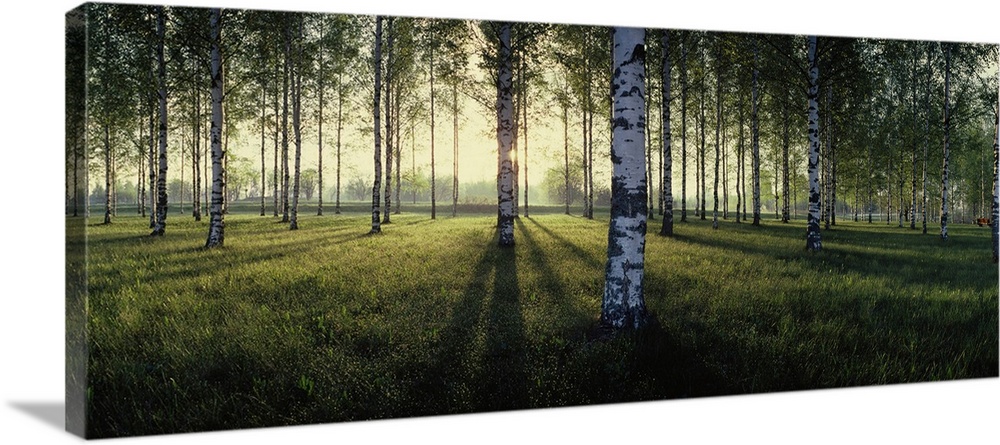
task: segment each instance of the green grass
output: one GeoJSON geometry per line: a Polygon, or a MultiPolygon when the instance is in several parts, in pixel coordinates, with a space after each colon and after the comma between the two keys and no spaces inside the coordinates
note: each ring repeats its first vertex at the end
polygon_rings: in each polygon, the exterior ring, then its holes
{"type": "Polygon", "coordinates": [[[713,232],[710,220],[676,224],[676,238],[656,237],[660,221],[651,222],[646,249],[645,297],[654,321],[642,331],[604,339],[595,328],[600,312],[607,233],[606,212],[591,220],[565,215],[555,206],[516,221],[516,248],[497,249],[493,216],[448,217],[451,208],[439,208],[439,219],[431,222],[425,213],[396,215],[380,236],[367,236],[371,214],[300,213],[300,230],[292,232],[271,216],[228,215],[225,248],[204,250],[208,224],[171,214],[165,238],[146,238],[148,219],[120,216],[113,225],[89,225],[89,435],[100,437],[336,421],[995,376],[998,372],[997,268],[991,261],[988,230],[971,225],[950,227],[951,240],[879,224],[843,222],[823,234],[824,251],[810,254],[804,250],[804,224],[766,221],[760,228],[726,222],[713,232]]]}

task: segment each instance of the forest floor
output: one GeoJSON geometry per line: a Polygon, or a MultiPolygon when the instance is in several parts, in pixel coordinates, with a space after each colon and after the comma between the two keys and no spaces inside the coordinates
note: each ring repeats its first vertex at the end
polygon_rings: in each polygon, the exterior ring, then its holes
{"type": "Polygon", "coordinates": [[[395,215],[379,236],[369,236],[370,212],[317,217],[314,210],[300,212],[300,230],[290,231],[275,218],[244,214],[227,215],[225,248],[204,250],[208,222],[171,213],[164,238],[148,238],[148,218],[120,217],[106,226],[96,214],[88,223],[89,265],[89,435],[101,437],[720,395],[998,376],[998,272],[991,260],[989,230],[972,225],[951,225],[949,240],[892,225],[843,222],[823,232],[823,252],[806,253],[804,221],[782,224],[766,217],[760,227],[720,220],[719,231],[708,221],[675,222],[675,238],[657,237],[660,221],[650,221],[646,247],[645,298],[653,320],[643,331],[606,338],[595,335],[604,283],[607,234],[607,209],[592,220],[562,214],[561,207],[516,220],[514,249],[496,248],[495,215],[450,217],[450,208],[440,206],[437,221],[424,212],[395,215]]]}

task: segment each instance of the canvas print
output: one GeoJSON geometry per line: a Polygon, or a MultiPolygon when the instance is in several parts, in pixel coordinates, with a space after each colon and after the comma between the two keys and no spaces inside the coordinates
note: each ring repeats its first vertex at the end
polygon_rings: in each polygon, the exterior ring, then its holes
{"type": "Polygon", "coordinates": [[[998,377],[998,44],[947,42],[344,14],[88,3],[66,14],[66,428],[87,439],[977,378],[998,377]]]}

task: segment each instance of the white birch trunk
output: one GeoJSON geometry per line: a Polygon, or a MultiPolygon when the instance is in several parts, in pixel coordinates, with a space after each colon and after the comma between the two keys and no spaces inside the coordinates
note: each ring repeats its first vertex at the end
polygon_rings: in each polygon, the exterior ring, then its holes
{"type": "Polygon", "coordinates": [[[808,132],[809,150],[808,155],[809,205],[806,242],[806,248],[810,251],[821,251],[820,226],[820,193],[818,168],[820,143],[819,138],[818,91],[818,81],[819,71],[816,56],[816,36],[809,36],[807,55],[809,66],[808,110],[808,132]]]}
{"type": "Polygon", "coordinates": [[[641,327],[647,319],[643,293],[644,254],[647,214],[647,189],[644,152],[645,114],[644,28],[613,28],[613,60],[614,74],[612,78],[613,114],[612,121],[613,125],[611,158],[613,166],[611,216],[608,239],[608,256],[602,305],[601,324],[616,329],[641,327]]]}
{"type": "Polygon", "coordinates": [[[210,22],[211,34],[211,107],[212,111],[210,132],[211,136],[212,170],[212,186],[209,230],[206,247],[224,246],[224,230],[223,195],[225,190],[224,177],[224,163],[225,153],[222,141],[223,107],[223,86],[220,47],[221,10],[215,7],[211,12],[210,22]]]}
{"type": "Polygon", "coordinates": [[[159,152],[157,182],[156,223],[151,234],[155,236],[164,236],[168,208],[167,199],[167,100],[166,77],[166,66],[164,56],[165,17],[164,7],[160,5],[157,9],[157,38],[158,42],[157,49],[158,78],[159,86],[158,94],[159,122],[158,134],[159,140],[159,152]]]}
{"type": "Polygon", "coordinates": [[[514,224],[513,193],[514,179],[512,159],[513,126],[512,80],[510,35],[511,31],[511,23],[505,22],[500,24],[499,35],[499,66],[496,104],[498,123],[497,135],[499,151],[498,156],[498,230],[499,246],[514,246],[514,224]]]}

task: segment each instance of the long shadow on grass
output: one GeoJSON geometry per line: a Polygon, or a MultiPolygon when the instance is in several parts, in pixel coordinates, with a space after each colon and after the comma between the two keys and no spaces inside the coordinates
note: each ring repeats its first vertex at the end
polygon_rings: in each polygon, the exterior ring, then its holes
{"type": "MultiPolygon", "coordinates": [[[[367,236],[351,231],[347,231],[339,236],[326,236],[326,233],[315,233],[311,236],[297,239],[290,237],[282,242],[264,247],[259,246],[249,249],[231,245],[223,249],[230,249],[230,255],[223,255],[221,259],[213,260],[215,252],[206,251],[202,246],[184,246],[149,257],[148,261],[163,260],[164,264],[154,273],[146,274],[142,282],[155,286],[159,283],[170,283],[177,280],[195,278],[200,276],[217,274],[227,271],[238,271],[240,267],[265,261],[278,261],[287,257],[302,256],[306,255],[309,249],[356,241],[367,236]]],[[[108,272],[120,275],[120,279],[108,278],[107,287],[92,286],[91,291],[108,292],[116,292],[124,286],[136,282],[130,270],[119,270],[108,272]]],[[[138,248],[137,244],[125,244],[130,247],[138,248]]]]}
{"type": "MultiPolygon", "coordinates": [[[[557,311],[564,316],[568,316],[574,320],[586,320],[590,318],[580,305],[570,304],[572,296],[568,295],[557,271],[553,270],[545,251],[534,238],[520,218],[515,221],[522,239],[520,246],[527,246],[528,251],[526,256],[531,262],[532,269],[538,271],[541,278],[540,284],[548,302],[557,307],[551,307],[545,310],[551,311],[561,307],[569,309],[566,311],[557,311]]],[[[529,218],[529,221],[540,227],[537,223],[529,218]]]]}
{"type": "Polygon", "coordinates": [[[585,261],[589,266],[600,269],[604,269],[604,265],[603,261],[596,257],[593,252],[585,249],[570,241],[566,238],[560,235],[533,219],[528,218],[528,221],[541,230],[547,235],[551,237],[560,243],[573,253],[575,257],[585,261]]]}
{"type": "Polygon", "coordinates": [[[451,319],[441,334],[439,342],[432,346],[434,354],[413,388],[411,399],[422,402],[411,414],[440,414],[517,409],[527,407],[528,399],[526,343],[520,301],[521,295],[513,248],[499,248],[495,242],[486,247],[473,270],[469,284],[453,309],[451,319]]]}
{"type": "MultiPolygon", "coordinates": [[[[742,227],[735,233],[715,237],[716,233],[699,230],[675,234],[674,239],[745,254],[759,255],[778,261],[800,261],[808,268],[824,274],[840,274],[852,272],[862,276],[880,276],[899,285],[940,285],[946,283],[953,286],[982,288],[969,280],[954,280],[954,270],[948,267],[945,260],[938,259],[933,262],[923,250],[934,241],[919,238],[919,234],[910,233],[885,233],[841,231],[828,235],[821,253],[811,253],[804,250],[804,235],[801,231],[801,226],[779,226],[769,225],[756,229],[742,227]],[[785,248],[787,240],[802,238],[801,248],[785,248]],[[863,250],[864,246],[880,249],[894,249],[893,253],[886,253],[873,250],[863,250]],[[782,241],[777,243],[761,241],[759,237],[772,237],[782,241]]],[[[952,249],[945,256],[968,246],[962,245],[942,246],[941,249],[952,249]]]]}

